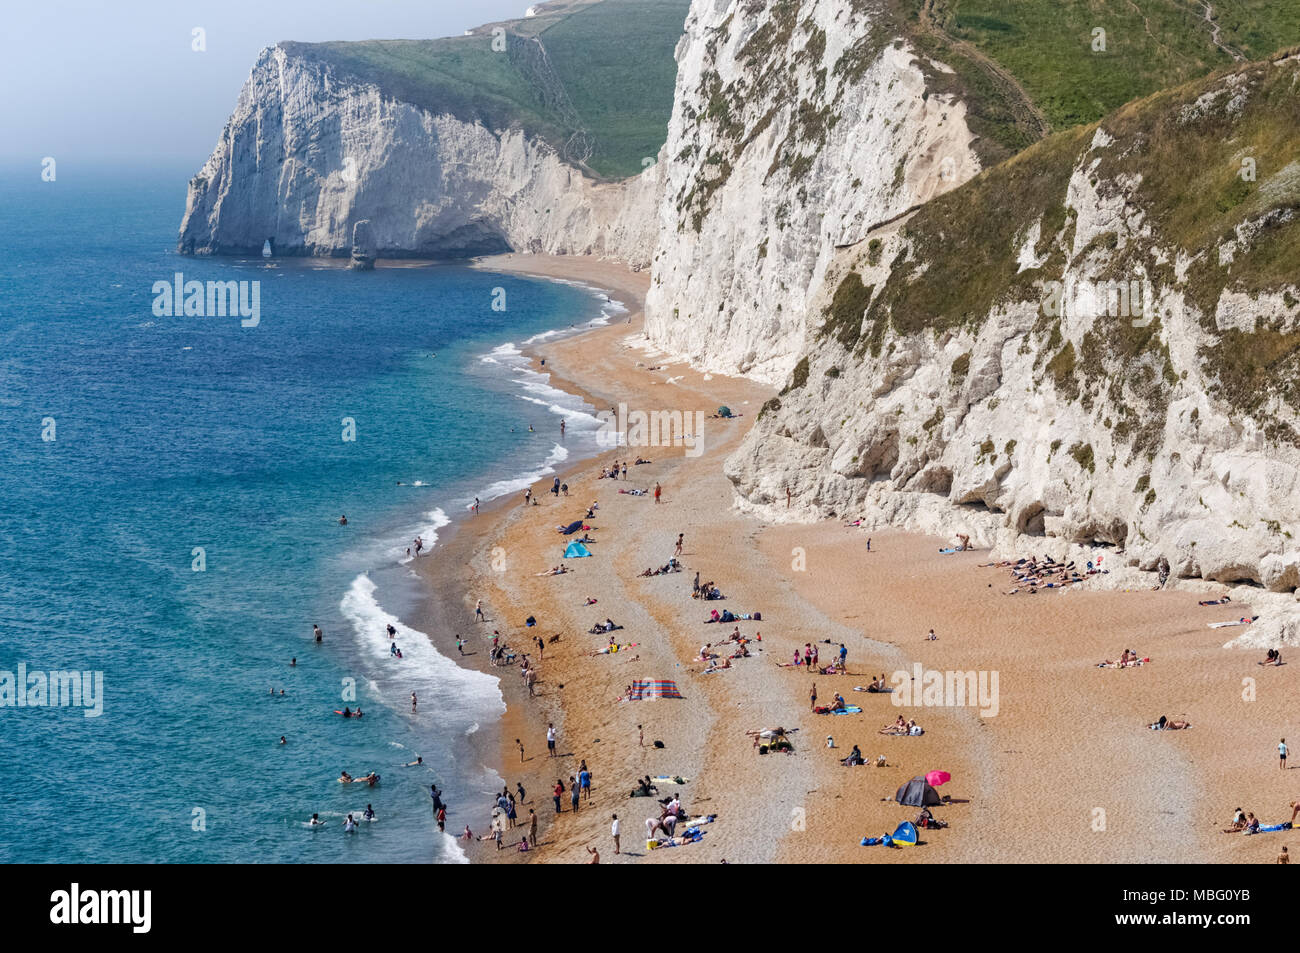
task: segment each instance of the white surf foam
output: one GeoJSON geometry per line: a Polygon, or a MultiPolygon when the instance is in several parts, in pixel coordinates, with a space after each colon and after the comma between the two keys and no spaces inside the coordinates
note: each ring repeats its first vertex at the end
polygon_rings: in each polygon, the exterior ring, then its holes
{"type": "Polygon", "coordinates": [[[513,493],[519,492],[547,476],[555,473],[557,467],[569,457],[569,451],[564,447],[556,443],[546,460],[536,468],[519,475],[494,482],[482,490],[478,495],[482,501],[489,501],[513,493]]]}
{"type": "MultiPolygon", "coordinates": [[[[436,508],[425,515],[427,522],[416,528],[411,534],[411,541],[418,535],[423,541],[422,554],[426,554],[432,550],[439,536],[438,531],[450,523],[450,519],[441,508],[436,508]]],[[[403,564],[409,563],[415,559],[413,543],[408,540],[399,542],[389,548],[386,554],[387,558],[395,560],[403,564]],[[409,556],[406,552],[408,548],[412,549],[409,556]]]]}
{"type": "Polygon", "coordinates": [[[420,698],[420,711],[426,718],[430,713],[440,724],[462,720],[471,724],[486,713],[496,716],[505,712],[505,707],[497,677],[463,668],[437,651],[426,634],[407,625],[400,618],[384,609],[376,596],[376,584],[364,573],[355,578],[340,602],[340,611],[351,627],[364,656],[377,665],[381,682],[389,672],[402,681],[403,689],[385,691],[380,682],[372,689],[384,703],[397,710],[409,710],[409,686],[414,686],[420,698]],[[402,660],[390,655],[390,641],[386,627],[391,624],[397,632],[394,640],[403,653],[402,660]]]}

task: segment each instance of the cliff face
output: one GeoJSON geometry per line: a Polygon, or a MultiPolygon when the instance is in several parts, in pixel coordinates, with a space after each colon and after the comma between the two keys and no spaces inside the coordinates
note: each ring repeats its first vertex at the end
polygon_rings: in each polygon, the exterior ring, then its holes
{"type": "Polygon", "coordinates": [[[808,322],[807,295],[820,283],[838,247],[859,241],[869,228],[967,180],[978,170],[962,103],[927,93],[926,77],[911,54],[862,0],[807,0],[803,3],[695,0],[679,47],[677,88],[667,142],[661,153],[662,191],[658,213],[659,243],[647,305],[647,331],[654,345],[706,368],[779,383],[801,357],[808,322]]]}
{"type": "Polygon", "coordinates": [[[551,146],[517,128],[494,130],[392,98],[376,85],[337,75],[327,64],[272,47],[262,53],[210,158],[191,182],[178,245],[181,252],[197,254],[258,254],[269,237],[278,255],[346,256],[351,250],[355,223],[368,220],[371,246],[379,257],[455,257],[507,250],[617,257],[638,268],[648,264],[655,239],[653,216],[658,167],[623,182],[598,183],[561,159],[551,146]]]}
{"type": "Polygon", "coordinates": [[[810,333],[785,391],[770,403],[727,467],[743,505],[785,520],[785,486],[792,490],[799,515],[854,518],[1022,548],[1024,535],[1123,549],[1119,563],[1151,570],[1166,558],[1174,574],[1290,592],[1300,583],[1300,299],[1294,267],[1300,247],[1300,145],[1290,133],[1300,121],[1300,59],[1290,56],[1151,97],[1094,126],[1052,137],[851,247],[837,250],[809,294],[810,333]]]}

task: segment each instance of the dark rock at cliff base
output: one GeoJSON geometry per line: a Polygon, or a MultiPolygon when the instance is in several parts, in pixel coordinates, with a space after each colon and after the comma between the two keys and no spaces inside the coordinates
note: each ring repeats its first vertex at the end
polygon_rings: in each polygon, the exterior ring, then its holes
{"type": "Polygon", "coordinates": [[[375,255],[369,220],[362,220],[354,223],[349,268],[353,270],[373,270],[375,266],[375,255]]]}

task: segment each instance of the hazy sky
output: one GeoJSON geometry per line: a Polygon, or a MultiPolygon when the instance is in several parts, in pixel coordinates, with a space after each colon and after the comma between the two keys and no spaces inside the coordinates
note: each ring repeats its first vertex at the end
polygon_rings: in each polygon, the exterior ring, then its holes
{"type": "Polygon", "coordinates": [[[262,47],[284,40],[316,41],[379,38],[424,38],[455,35],[472,26],[523,14],[529,0],[113,0],[6,0],[0,15],[0,158],[19,163],[53,155],[62,167],[102,159],[191,160],[196,170],[211,150],[262,47]],[[206,52],[192,50],[194,27],[206,32],[206,52]]]}

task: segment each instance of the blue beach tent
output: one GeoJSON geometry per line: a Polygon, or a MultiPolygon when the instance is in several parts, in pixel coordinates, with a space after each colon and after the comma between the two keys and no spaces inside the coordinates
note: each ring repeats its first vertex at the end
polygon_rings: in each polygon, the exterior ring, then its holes
{"type": "Polygon", "coordinates": [[[591,555],[588,549],[579,541],[574,540],[568,544],[564,554],[564,558],[575,558],[586,557],[591,555]]]}

